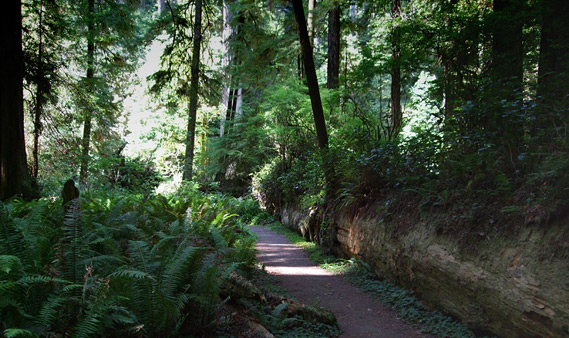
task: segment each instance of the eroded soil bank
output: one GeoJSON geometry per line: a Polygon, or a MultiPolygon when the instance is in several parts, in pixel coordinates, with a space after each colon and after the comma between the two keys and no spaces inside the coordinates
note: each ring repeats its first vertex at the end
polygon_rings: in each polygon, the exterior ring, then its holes
{"type": "MultiPolygon", "coordinates": [[[[358,210],[341,210],[335,214],[334,220],[337,231],[335,237],[339,244],[339,254],[359,258],[369,263],[379,277],[414,291],[425,304],[442,310],[458,318],[470,326],[503,337],[569,337],[569,259],[566,253],[569,241],[563,230],[567,224],[550,225],[546,227],[528,226],[516,235],[508,236],[484,233],[474,249],[463,249],[456,238],[447,234],[441,234],[426,216],[404,231],[393,231],[397,225],[386,222],[373,206],[358,210]]],[[[280,209],[281,221],[290,228],[306,233],[311,222],[310,211],[288,206],[280,209]]]]}

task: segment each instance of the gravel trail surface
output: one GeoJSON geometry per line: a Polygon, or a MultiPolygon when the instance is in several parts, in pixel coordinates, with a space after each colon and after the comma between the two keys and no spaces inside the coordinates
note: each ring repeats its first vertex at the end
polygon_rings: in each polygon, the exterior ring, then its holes
{"type": "Polygon", "coordinates": [[[284,289],[301,302],[311,305],[319,305],[333,312],[338,320],[339,326],[343,333],[339,336],[348,338],[373,337],[390,338],[394,337],[409,338],[427,337],[414,328],[401,321],[394,310],[384,306],[377,300],[352,285],[342,276],[334,274],[314,265],[309,259],[305,251],[291,243],[285,236],[263,227],[251,227],[250,229],[259,236],[256,246],[258,261],[264,265],[267,272],[275,276],[284,289]]]}

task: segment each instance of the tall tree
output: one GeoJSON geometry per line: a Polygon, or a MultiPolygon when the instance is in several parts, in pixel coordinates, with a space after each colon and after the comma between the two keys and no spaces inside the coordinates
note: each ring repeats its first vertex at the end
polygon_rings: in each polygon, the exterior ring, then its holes
{"type": "Polygon", "coordinates": [[[235,69],[241,64],[240,55],[240,51],[246,43],[244,42],[241,31],[245,25],[245,19],[241,9],[236,13],[236,19],[232,12],[233,10],[228,1],[223,1],[223,28],[222,35],[224,47],[224,52],[222,64],[226,73],[225,76],[226,85],[224,88],[222,100],[225,111],[220,126],[220,137],[228,132],[232,120],[236,117],[242,114],[243,91],[239,75],[235,76],[234,72],[229,71],[231,68],[235,69]]]}
{"type": "Polygon", "coordinates": [[[192,178],[193,165],[195,141],[195,134],[198,99],[199,77],[200,55],[200,51],[202,36],[202,0],[195,0],[195,14],[193,32],[193,44],[191,64],[191,75],[189,93],[189,109],[188,124],[186,138],[185,160],[184,164],[183,177],[184,180],[191,180],[192,178]]]}
{"type": "Polygon", "coordinates": [[[24,62],[22,48],[22,26],[21,1],[10,1],[4,4],[0,16],[0,34],[2,43],[0,45],[0,84],[0,199],[3,200],[18,195],[28,198],[34,197],[35,193],[27,164],[24,135],[23,104],[23,88],[24,62]]]}
{"type": "Polygon", "coordinates": [[[492,67],[495,76],[501,84],[508,84],[506,90],[513,94],[513,89],[517,89],[521,88],[523,79],[523,65],[522,34],[523,22],[521,18],[523,7],[523,0],[494,0],[493,4],[494,18],[493,22],[492,67]]]}
{"type": "Polygon", "coordinates": [[[222,4],[222,18],[223,22],[222,27],[222,39],[223,47],[222,64],[225,74],[225,83],[222,96],[222,104],[225,109],[226,113],[222,115],[222,119],[220,125],[220,137],[223,137],[226,131],[227,113],[231,106],[230,93],[232,89],[230,80],[229,67],[231,62],[230,41],[233,31],[231,24],[232,18],[232,14],[229,5],[228,0],[224,0],[222,4]]]}
{"type": "Polygon", "coordinates": [[[49,103],[55,104],[57,100],[53,90],[59,79],[61,45],[64,29],[62,10],[56,0],[35,0],[23,5],[23,41],[24,59],[26,63],[26,68],[24,86],[24,90],[34,94],[27,103],[32,117],[33,131],[31,172],[34,179],[38,177],[39,168],[40,138],[43,132],[45,119],[44,115],[48,110],[49,103]]]}
{"type": "Polygon", "coordinates": [[[308,0],[308,7],[307,26],[308,32],[311,45],[314,49],[315,35],[314,14],[314,12],[316,5],[316,0],[308,0]]]}
{"type": "Polygon", "coordinates": [[[543,0],[542,29],[541,36],[538,79],[538,96],[542,98],[547,105],[557,106],[562,102],[566,102],[569,91],[569,31],[566,26],[569,21],[569,1],[565,0],[543,0]]]}
{"type": "Polygon", "coordinates": [[[337,1],[334,1],[333,6],[328,15],[328,52],[327,75],[327,89],[333,89],[338,88],[339,82],[340,56],[340,30],[341,26],[340,17],[340,7],[337,1]]]}
{"type": "MultiPolygon", "coordinates": [[[[39,82],[36,87],[36,100],[34,108],[34,129],[33,133],[32,172],[33,177],[37,178],[39,169],[39,139],[42,127],[41,122],[46,92],[46,86],[42,85],[39,82]]],[[[38,29],[38,77],[43,77],[44,69],[43,65],[44,53],[43,47],[44,31],[44,11],[43,0],[40,0],[39,10],[38,29]]]]}
{"type": "MultiPolygon", "coordinates": [[[[88,5],[87,18],[88,22],[87,33],[87,68],[86,73],[87,91],[92,94],[93,90],[95,45],[94,37],[95,31],[95,0],[88,0],[88,5]]],[[[91,137],[92,124],[93,114],[92,107],[88,106],[84,113],[84,120],[83,133],[81,147],[80,185],[84,185],[86,182],[88,174],[89,158],[89,152],[91,137]]]]}
{"type": "Polygon", "coordinates": [[[328,138],[322,105],[316,72],[314,63],[313,52],[308,34],[307,27],[302,0],[292,0],[295,18],[297,23],[298,34],[302,52],[302,58],[306,75],[307,84],[311,101],[313,116],[315,124],[319,148],[323,150],[328,149],[328,138]]]}
{"type": "Polygon", "coordinates": [[[401,17],[401,0],[392,0],[391,13],[393,21],[394,21],[393,28],[391,35],[391,48],[392,52],[391,59],[391,125],[389,131],[389,138],[392,139],[397,137],[402,126],[401,90],[401,57],[400,34],[399,21],[401,17]]]}
{"type": "Polygon", "coordinates": [[[297,30],[302,52],[302,57],[307,84],[311,101],[314,122],[318,141],[318,145],[322,153],[322,164],[324,171],[324,175],[327,183],[326,190],[327,201],[333,194],[335,188],[334,171],[333,163],[329,157],[329,150],[328,137],[324,115],[316,72],[314,62],[312,46],[310,44],[302,0],[292,0],[294,13],[297,24],[297,30]]]}

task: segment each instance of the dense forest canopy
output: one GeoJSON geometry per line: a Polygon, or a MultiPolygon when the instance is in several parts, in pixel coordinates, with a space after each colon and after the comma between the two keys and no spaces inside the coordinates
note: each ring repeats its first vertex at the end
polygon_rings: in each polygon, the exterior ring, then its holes
{"type": "Polygon", "coordinates": [[[255,192],[267,206],[289,201],[309,205],[339,198],[349,204],[366,196],[406,195],[425,206],[444,205],[457,198],[487,205],[499,214],[544,209],[544,219],[562,213],[568,190],[567,122],[568,64],[567,2],[560,0],[530,0],[318,1],[94,1],[33,0],[12,3],[3,13],[2,88],[1,196],[4,200],[18,195],[27,198],[57,194],[63,181],[75,177],[83,190],[113,187],[147,194],[159,189],[173,189],[181,180],[194,182],[206,190],[224,191],[238,196],[255,192]],[[125,108],[124,102],[142,87],[145,92],[136,109],[144,118],[145,131],[138,140],[127,142],[129,120],[141,119],[125,108]],[[163,51],[159,68],[146,78],[135,76],[151,46],[163,51]],[[136,143],[147,145],[128,153],[136,143]]]}

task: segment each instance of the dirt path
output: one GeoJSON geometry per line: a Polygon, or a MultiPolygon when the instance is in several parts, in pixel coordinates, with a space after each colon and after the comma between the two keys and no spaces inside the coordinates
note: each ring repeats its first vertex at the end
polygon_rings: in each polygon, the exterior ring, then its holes
{"type": "Polygon", "coordinates": [[[262,227],[251,227],[250,229],[260,237],[256,245],[258,261],[265,265],[266,271],[276,276],[282,287],[301,302],[312,305],[318,304],[334,313],[343,332],[340,337],[358,338],[363,337],[380,337],[385,338],[398,337],[405,338],[426,337],[416,329],[405,324],[399,319],[394,311],[384,306],[367,294],[359,290],[342,277],[313,265],[304,250],[290,243],[285,236],[262,227]]]}

